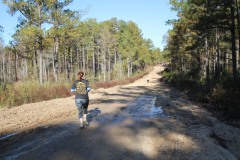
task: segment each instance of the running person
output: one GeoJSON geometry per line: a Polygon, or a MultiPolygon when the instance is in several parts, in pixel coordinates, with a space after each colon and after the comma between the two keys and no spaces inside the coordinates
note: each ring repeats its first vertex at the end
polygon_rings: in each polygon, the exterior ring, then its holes
{"type": "Polygon", "coordinates": [[[87,111],[89,103],[89,99],[88,92],[91,90],[89,85],[89,81],[84,79],[84,72],[80,71],[81,72],[78,72],[77,78],[74,82],[70,91],[75,93],[75,103],[78,109],[79,118],[81,130],[82,128],[83,130],[84,126],[88,125],[87,118],[87,111]]]}

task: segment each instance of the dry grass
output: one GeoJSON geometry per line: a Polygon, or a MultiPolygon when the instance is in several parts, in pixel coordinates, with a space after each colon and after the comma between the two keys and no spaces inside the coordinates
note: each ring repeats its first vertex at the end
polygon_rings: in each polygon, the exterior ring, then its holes
{"type": "Polygon", "coordinates": [[[47,83],[43,85],[40,85],[36,82],[17,82],[12,85],[8,85],[1,89],[0,92],[0,101],[1,107],[12,107],[21,105],[27,103],[39,102],[40,101],[54,99],[54,98],[67,97],[71,95],[68,86],[64,84],[53,84],[47,83]]]}

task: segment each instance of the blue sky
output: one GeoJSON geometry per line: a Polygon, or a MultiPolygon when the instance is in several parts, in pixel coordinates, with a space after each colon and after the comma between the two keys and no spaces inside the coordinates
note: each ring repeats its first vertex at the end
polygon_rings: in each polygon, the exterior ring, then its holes
{"type": "MultiPolygon", "coordinates": [[[[87,8],[89,9],[87,13],[83,16],[83,20],[89,18],[96,18],[98,22],[109,20],[113,18],[121,19],[127,22],[131,20],[136,23],[141,30],[144,38],[148,38],[152,40],[155,47],[159,47],[162,50],[164,47],[163,38],[166,34],[168,30],[172,28],[172,26],[166,25],[165,22],[170,19],[177,19],[176,12],[171,11],[170,8],[169,0],[120,0],[116,1],[112,0],[75,0],[68,6],[73,10],[83,10],[87,8]]],[[[14,16],[15,17],[10,16],[7,12],[7,6],[0,2],[0,11],[1,19],[0,24],[4,29],[4,33],[1,33],[6,45],[11,40],[11,36],[15,31],[15,27],[18,23],[18,19],[19,14],[14,16]]]]}

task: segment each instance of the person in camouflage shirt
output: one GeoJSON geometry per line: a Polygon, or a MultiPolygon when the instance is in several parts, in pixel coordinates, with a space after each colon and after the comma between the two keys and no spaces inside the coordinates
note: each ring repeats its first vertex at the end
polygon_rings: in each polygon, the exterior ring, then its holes
{"type": "Polygon", "coordinates": [[[78,109],[80,124],[81,129],[88,125],[87,118],[87,111],[89,103],[89,98],[88,93],[91,89],[89,85],[89,81],[84,79],[84,72],[80,71],[81,72],[78,72],[77,78],[74,82],[71,89],[71,92],[75,93],[75,103],[78,109]]]}

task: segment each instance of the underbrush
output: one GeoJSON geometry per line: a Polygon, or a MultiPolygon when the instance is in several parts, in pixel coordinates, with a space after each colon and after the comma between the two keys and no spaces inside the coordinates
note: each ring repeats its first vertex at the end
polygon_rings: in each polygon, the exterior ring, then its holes
{"type": "MultiPolygon", "coordinates": [[[[41,101],[54,99],[59,98],[63,98],[71,96],[70,89],[72,84],[66,83],[67,84],[61,83],[62,84],[52,83],[45,83],[41,85],[37,82],[32,82],[28,81],[26,82],[17,82],[13,84],[9,84],[2,86],[0,86],[0,107],[12,107],[17,106],[28,103],[40,102],[41,101]]],[[[152,68],[148,68],[147,70],[141,71],[137,73],[133,76],[132,77],[120,80],[107,81],[103,82],[90,83],[91,88],[97,89],[98,88],[107,88],[119,85],[123,85],[131,83],[147,74],[150,70],[152,68]]]]}
{"type": "Polygon", "coordinates": [[[237,80],[237,82],[233,82],[232,79],[228,78],[226,78],[216,83],[211,87],[211,96],[210,103],[214,105],[216,109],[221,110],[224,114],[225,117],[229,119],[240,119],[240,83],[239,85],[240,79],[237,80]]]}
{"type": "Polygon", "coordinates": [[[67,84],[58,84],[46,83],[43,85],[41,85],[37,82],[17,82],[17,83],[5,85],[6,86],[1,87],[0,92],[0,107],[9,107],[18,106],[27,103],[31,103],[36,102],[53,99],[56,98],[67,97],[71,95],[69,89],[70,86],[67,84]]]}
{"type": "Polygon", "coordinates": [[[194,79],[188,75],[179,75],[175,73],[165,72],[164,71],[163,77],[164,81],[174,87],[178,89],[187,93],[191,99],[195,100],[201,103],[208,104],[210,104],[205,106],[207,106],[211,105],[211,106],[210,110],[220,112],[222,116],[228,119],[240,119],[240,79],[237,80],[237,82],[233,82],[231,77],[221,77],[217,80],[215,79],[211,79],[209,84],[207,86],[204,80],[198,79],[194,79]]]}

